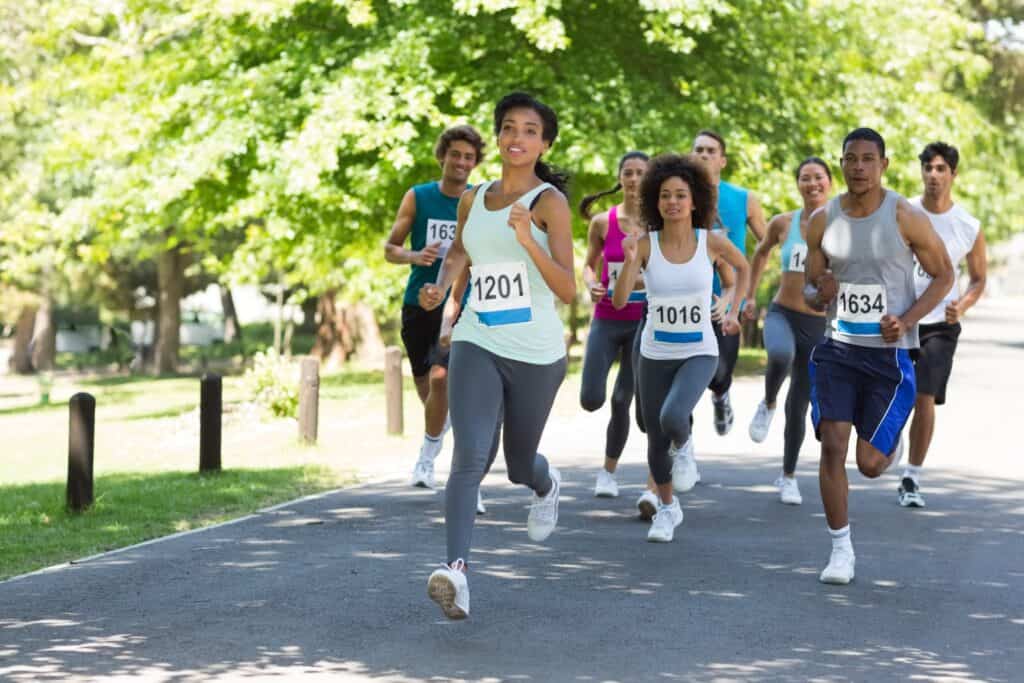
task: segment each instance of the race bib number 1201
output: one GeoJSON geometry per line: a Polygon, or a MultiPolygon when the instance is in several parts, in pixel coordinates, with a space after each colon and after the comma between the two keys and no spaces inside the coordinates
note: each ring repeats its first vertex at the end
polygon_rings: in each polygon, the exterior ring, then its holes
{"type": "Polygon", "coordinates": [[[526,323],[532,320],[531,300],[527,268],[523,261],[471,266],[471,291],[469,305],[476,313],[480,322],[488,326],[499,326],[526,323]]]}
{"type": "Polygon", "coordinates": [[[708,302],[700,295],[677,297],[666,297],[649,300],[648,319],[653,329],[653,339],[660,342],[675,343],[698,343],[703,341],[703,328],[708,313],[706,309],[708,302]]]}
{"type": "Polygon", "coordinates": [[[837,309],[835,328],[838,332],[851,335],[881,335],[880,321],[886,312],[886,295],[884,286],[873,284],[862,284],[840,283],[836,301],[837,309]]]}

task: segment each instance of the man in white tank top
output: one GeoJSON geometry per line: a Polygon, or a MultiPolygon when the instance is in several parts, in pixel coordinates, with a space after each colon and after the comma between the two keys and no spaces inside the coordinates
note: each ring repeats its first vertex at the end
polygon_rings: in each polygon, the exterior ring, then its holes
{"type": "MultiPolygon", "coordinates": [[[[956,283],[946,294],[938,306],[923,318],[919,327],[920,348],[914,360],[917,391],[909,441],[909,463],[904,470],[898,492],[899,504],[904,507],[924,507],[925,503],[920,491],[920,474],[932,437],[935,421],[935,406],[945,404],[946,389],[961,328],[959,322],[964,313],[976,303],[984,291],[986,279],[986,248],[984,235],[977,220],[952,199],[952,188],[957,173],[959,154],[957,148],[942,142],[933,142],[925,147],[919,156],[923,186],[923,196],[909,200],[925,213],[945,245],[955,269],[965,258],[970,281],[962,295],[956,283]]],[[[930,285],[931,278],[919,267],[915,267],[915,285],[919,295],[930,285]]]]}
{"type": "Polygon", "coordinates": [[[851,430],[857,428],[856,458],[859,471],[871,479],[879,476],[902,455],[900,435],[914,405],[914,373],[909,351],[917,346],[918,321],[936,306],[954,282],[948,254],[925,216],[898,194],[882,187],[882,176],[888,165],[883,138],[874,130],[861,127],[849,133],[843,143],[841,166],[848,190],[814,213],[808,227],[805,300],[812,309],[827,310],[826,340],[812,350],[810,362],[812,421],[822,446],[819,473],[821,494],[833,547],[829,562],[819,577],[823,583],[848,584],[853,580],[855,561],[848,518],[848,483],[845,466],[851,430]],[[919,297],[913,287],[914,258],[934,280],[919,297]]]}

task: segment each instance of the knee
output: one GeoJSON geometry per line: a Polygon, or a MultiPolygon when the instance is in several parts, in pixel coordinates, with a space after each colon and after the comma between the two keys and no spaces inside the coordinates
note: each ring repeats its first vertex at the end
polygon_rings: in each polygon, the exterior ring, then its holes
{"type": "Polygon", "coordinates": [[[659,418],[659,422],[663,433],[669,438],[671,442],[677,445],[682,445],[687,439],[689,435],[689,420],[688,416],[681,419],[672,415],[663,414],[659,418]]]}
{"type": "Polygon", "coordinates": [[[873,458],[869,459],[858,459],[858,468],[861,474],[866,477],[872,479],[879,477],[886,470],[887,464],[880,458],[873,458]]]}
{"type": "Polygon", "coordinates": [[[589,390],[585,386],[581,391],[580,403],[583,409],[588,412],[593,412],[599,410],[603,405],[605,398],[601,392],[589,390]]]}
{"type": "Polygon", "coordinates": [[[532,483],[532,472],[517,468],[509,467],[508,472],[508,478],[511,483],[522,485],[528,485],[532,483]]]}
{"type": "Polygon", "coordinates": [[[622,390],[617,389],[612,393],[611,402],[613,412],[626,412],[633,397],[633,386],[620,389],[622,390]]]}
{"type": "Polygon", "coordinates": [[[429,372],[429,384],[431,391],[442,391],[446,390],[447,386],[448,370],[441,366],[433,366],[429,372]]]}
{"type": "Polygon", "coordinates": [[[767,350],[767,358],[768,364],[778,369],[783,370],[790,368],[793,363],[795,355],[792,349],[782,348],[771,348],[767,350]]]}

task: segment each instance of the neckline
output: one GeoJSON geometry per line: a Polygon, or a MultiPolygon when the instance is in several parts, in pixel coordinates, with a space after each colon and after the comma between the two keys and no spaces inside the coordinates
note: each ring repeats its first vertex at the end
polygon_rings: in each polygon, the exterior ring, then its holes
{"type": "Polygon", "coordinates": [[[508,209],[514,204],[537,189],[549,184],[543,181],[537,185],[518,196],[505,206],[497,209],[491,209],[486,206],[486,196],[487,192],[497,181],[490,181],[487,186],[482,186],[481,190],[482,194],[481,199],[481,207],[486,211],[492,213],[499,213],[508,209]]]}
{"type": "Polygon", "coordinates": [[[858,217],[850,214],[843,208],[842,201],[842,195],[835,198],[838,210],[844,217],[851,221],[862,221],[869,220],[879,213],[889,200],[892,193],[891,190],[886,189],[881,202],[877,208],[867,215],[858,217]]]}
{"type": "Polygon", "coordinates": [[[689,264],[694,261],[699,250],[700,242],[700,234],[696,232],[698,229],[694,227],[694,236],[696,241],[694,251],[690,258],[682,262],[678,263],[671,261],[664,252],[660,244],[660,235],[657,234],[661,231],[656,231],[656,237],[657,247],[661,258],[668,264],[676,266],[684,266],[689,264]]]}

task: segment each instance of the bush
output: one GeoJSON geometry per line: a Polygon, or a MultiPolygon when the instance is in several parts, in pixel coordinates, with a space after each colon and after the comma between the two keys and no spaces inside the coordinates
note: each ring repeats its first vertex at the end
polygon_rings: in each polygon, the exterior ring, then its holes
{"type": "Polygon", "coordinates": [[[245,372],[244,380],[253,400],[276,417],[296,417],[298,409],[298,373],[297,364],[286,358],[280,356],[273,348],[265,352],[259,352],[254,355],[252,368],[245,372]]]}

